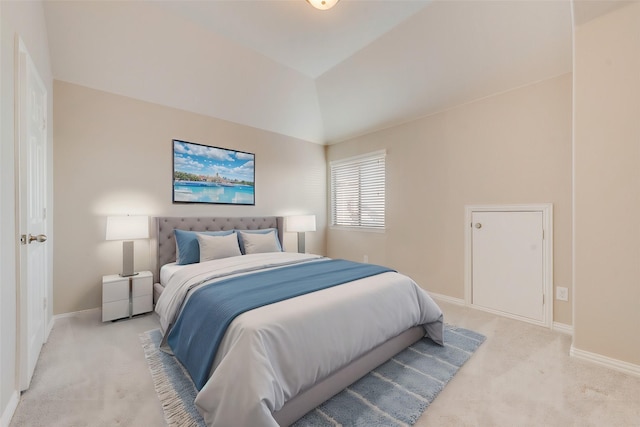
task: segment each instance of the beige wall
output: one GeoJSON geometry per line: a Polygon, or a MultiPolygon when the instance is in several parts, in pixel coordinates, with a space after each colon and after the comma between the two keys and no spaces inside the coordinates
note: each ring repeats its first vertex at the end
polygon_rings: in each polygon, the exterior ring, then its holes
{"type": "MultiPolygon", "coordinates": [[[[328,231],[328,254],[332,257],[341,257],[361,261],[366,254],[371,262],[389,265],[411,276],[422,286],[432,292],[462,299],[464,295],[464,206],[470,204],[554,203],[554,284],[571,288],[571,74],[493,96],[428,117],[328,147],[328,161],[385,148],[387,152],[387,228],[385,233],[346,231],[332,229],[328,231]]],[[[554,301],[554,322],[572,324],[571,302],[554,301]]]]}
{"type": "MultiPolygon", "coordinates": [[[[15,81],[15,57],[16,35],[22,39],[48,92],[48,112],[52,107],[52,93],[53,83],[43,8],[41,2],[31,1],[0,1],[1,26],[0,45],[1,76],[0,83],[1,101],[0,132],[0,168],[2,176],[0,188],[0,414],[6,422],[18,398],[18,386],[15,380],[16,370],[16,344],[17,328],[16,317],[17,313],[16,294],[17,285],[16,264],[18,260],[15,206],[15,133],[14,89],[15,81]]],[[[44,320],[50,324],[52,317],[52,308],[51,263],[49,263],[47,283],[48,309],[48,318],[44,320]]],[[[49,160],[47,175],[49,204],[52,203],[52,166],[49,160]]],[[[48,140],[48,149],[52,151],[52,121],[49,115],[48,140]]],[[[52,222],[50,217],[47,226],[47,235],[53,241],[52,222]]]]}
{"type": "Polygon", "coordinates": [[[640,3],[636,2],[577,27],[575,31],[575,278],[574,348],[640,365],[640,339],[638,333],[640,322],[640,46],[640,3]]]}
{"type": "MultiPolygon", "coordinates": [[[[55,141],[55,197],[54,228],[58,238],[54,247],[54,313],[65,313],[101,306],[101,276],[120,272],[122,260],[121,242],[104,241],[106,216],[117,214],[145,214],[154,216],[227,216],[284,215],[306,213],[317,215],[317,232],[307,233],[307,251],[325,254],[326,194],[326,169],[325,150],[323,146],[209,117],[144,102],[56,80],[54,85],[55,141]],[[256,153],[256,206],[200,205],[172,204],[172,142],[173,138],[256,153]]],[[[140,270],[149,269],[149,241],[136,241],[135,246],[135,269],[140,270]]],[[[295,233],[286,233],[284,243],[289,250],[296,250],[297,239],[295,233]]]]}

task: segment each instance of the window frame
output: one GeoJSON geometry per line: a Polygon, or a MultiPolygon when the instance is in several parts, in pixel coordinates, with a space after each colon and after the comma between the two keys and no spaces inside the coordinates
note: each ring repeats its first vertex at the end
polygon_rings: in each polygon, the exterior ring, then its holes
{"type": "MultiPolygon", "coordinates": [[[[383,149],[359,155],[332,161],[329,162],[329,227],[332,229],[385,233],[386,228],[386,150],[383,149]],[[382,226],[367,225],[337,224],[335,203],[336,199],[334,181],[334,167],[339,166],[343,166],[351,164],[359,169],[353,173],[361,173],[360,167],[364,162],[373,160],[382,160],[383,164],[383,171],[377,175],[382,175],[382,190],[384,194],[382,205],[382,226]]],[[[362,205],[362,199],[361,188],[358,188],[358,205],[362,205]]],[[[358,223],[363,224],[362,212],[358,212],[358,223]]]]}

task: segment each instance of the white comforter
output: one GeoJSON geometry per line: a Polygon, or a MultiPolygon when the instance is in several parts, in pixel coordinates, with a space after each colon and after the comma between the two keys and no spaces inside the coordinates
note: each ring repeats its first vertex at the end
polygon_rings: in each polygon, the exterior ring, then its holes
{"type": "MultiPolygon", "coordinates": [[[[427,293],[408,277],[397,273],[384,273],[347,284],[326,289],[255,309],[238,316],[229,326],[216,355],[209,380],[196,397],[196,405],[209,426],[262,426],[277,427],[271,413],[281,409],[286,401],[373,348],[413,326],[424,325],[428,333],[436,340],[441,339],[442,313],[427,293]]],[[[217,280],[235,273],[245,274],[261,267],[270,268],[302,261],[313,262],[318,256],[292,253],[274,253],[241,256],[186,266],[173,274],[156,306],[164,331],[174,322],[189,289],[193,289],[212,278],[217,280]]]]}

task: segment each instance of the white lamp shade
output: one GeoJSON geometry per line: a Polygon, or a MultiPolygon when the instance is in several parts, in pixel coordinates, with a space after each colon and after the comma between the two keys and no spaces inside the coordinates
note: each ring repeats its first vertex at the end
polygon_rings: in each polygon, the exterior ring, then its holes
{"type": "Polygon", "coordinates": [[[337,4],[339,0],[307,0],[307,2],[317,9],[322,10],[327,10],[331,8],[337,4]]]}
{"type": "Polygon", "coordinates": [[[125,240],[144,239],[149,238],[149,216],[107,216],[106,240],[125,240]]]}
{"type": "Polygon", "coordinates": [[[315,215],[299,215],[297,216],[291,216],[287,218],[286,230],[289,232],[297,232],[316,231],[316,219],[315,215]]]}

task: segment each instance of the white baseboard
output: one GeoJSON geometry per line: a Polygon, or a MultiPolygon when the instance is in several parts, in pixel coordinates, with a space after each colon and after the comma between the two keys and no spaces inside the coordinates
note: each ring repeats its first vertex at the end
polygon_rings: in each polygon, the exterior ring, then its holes
{"type": "MultiPolygon", "coordinates": [[[[486,309],[476,306],[468,306],[464,299],[457,298],[449,296],[428,291],[428,294],[435,300],[444,302],[449,303],[460,306],[466,306],[495,314],[520,320],[530,323],[536,324],[545,327],[549,327],[537,322],[531,322],[526,319],[491,310],[486,309]]],[[[562,333],[573,336],[573,326],[557,322],[552,322],[552,329],[558,332],[562,333]]]]}
{"type": "Polygon", "coordinates": [[[47,332],[45,342],[47,342],[49,334],[53,328],[54,325],[57,320],[65,318],[74,317],[78,315],[83,314],[99,311],[101,310],[101,307],[97,307],[97,308],[65,313],[54,315],[51,320],[47,326],[47,332]]]}
{"type": "Polygon", "coordinates": [[[8,427],[18,405],[20,400],[20,395],[18,391],[14,391],[10,398],[10,399],[6,407],[3,411],[2,415],[1,424],[2,427],[8,427]]]}
{"type": "Polygon", "coordinates": [[[622,361],[598,354],[578,349],[572,345],[570,351],[570,356],[611,369],[627,374],[640,377],[640,365],[637,365],[622,361]]]}
{"type": "Polygon", "coordinates": [[[54,325],[55,321],[55,317],[53,316],[52,316],[46,327],[45,332],[44,343],[48,342],[49,337],[54,325]]]}
{"type": "Polygon", "coordinates": [[[552,327],[554,331],[573,336],[573,329],[572,325],[569,325],[557,322],[553,322],[553,323],[552,327]]]}
{"type": "Polygon", "coordinates": [[[427,293],[434,299],[453,304],[463,306],[467,305],[466,304],[464,300],[464,299],[457,298],[449,296],[431,292],[427,293]]]}
{"type": "Polygon", "coordinates": [[[53,321],[52,323],[59,319],[70,317],[74,317],[81,314],[84,314],[92,312],[100,311],[102,307],[96,307],[96,308],[66,313],[64,313],[53,316],[53,321]]]}

